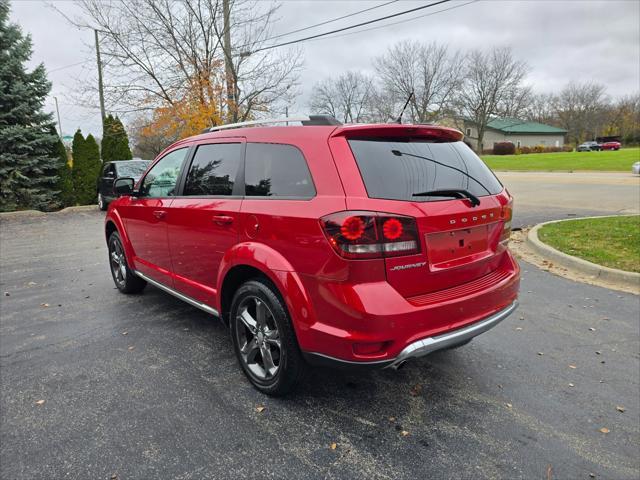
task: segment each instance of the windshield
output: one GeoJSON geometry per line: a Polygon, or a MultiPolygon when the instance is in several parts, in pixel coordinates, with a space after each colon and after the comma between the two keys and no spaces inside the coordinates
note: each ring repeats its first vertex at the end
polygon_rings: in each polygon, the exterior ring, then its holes
{"type": "Polygon", "coordinates": [[[149,161],[129,161],[125,162],[117,162],[116,165],[117,173],[118,177],[138,177],[142,175],[145,171],[149,164],[149,161]]]}
{"type": "Polygon", "coordinates": [[[418,193],[442,190],[465,190],[478,197],[500,193],[503,187],[492,172],[476,154],[464,142],[441,143],[433,143],[421,141],[396,141],[368,139],[364,140],[348,140],[358,165],[369,197],[373,198],[414,201],[443,201],[442,196],[413,196],[418,193]]]}

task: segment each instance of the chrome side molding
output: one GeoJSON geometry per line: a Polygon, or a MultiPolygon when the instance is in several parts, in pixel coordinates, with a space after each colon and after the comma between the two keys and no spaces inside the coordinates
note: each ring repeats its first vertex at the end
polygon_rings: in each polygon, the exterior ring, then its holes
{"type": "Polygon", "coordinates": [[[152,285],[162,290],[191,305],[217,317],[219,317],[219,312],[215,309],[205,304],[200,302],[180,293],[173,289],[163,284],[148,277],[142,273],[136,270],[133,270],[133,273],[147,282],[152,285]]]}

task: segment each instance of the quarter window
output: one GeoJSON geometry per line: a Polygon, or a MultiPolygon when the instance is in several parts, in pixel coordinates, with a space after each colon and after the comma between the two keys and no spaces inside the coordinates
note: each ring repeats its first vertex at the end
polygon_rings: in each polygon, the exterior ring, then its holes
{"type": "Polygon", "coordinates": [[[194,157],[187,176],[184,192],[184,196],[207,196],[232,195],[234,186],[241,161],[242,147],[240,143],[229,143],[227,144],[212,144],[199,146],[194,157]]]}
{"type": "Polygon", "coordinates": [[[175,195],[175,191],[177,180],[188,148],[182,148],[173,151],[166,155],[154,165],[144,178],[140,192],[140,197],[159,198],[175,195]]]}
{"type": "Polygon", "coordinates": [[[245,196],[302,197],[313,197],[316,193],[306,161],[299,149],[291,145],[258,143],[248,143],[246,149],[245,180],[245,196]]]}

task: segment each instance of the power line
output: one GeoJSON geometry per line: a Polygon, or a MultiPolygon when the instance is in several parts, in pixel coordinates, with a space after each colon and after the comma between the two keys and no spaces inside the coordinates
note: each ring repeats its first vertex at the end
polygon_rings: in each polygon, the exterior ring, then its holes
{"type": "MultiPolygon", "coordinates": [[[[400,24],[405,23],[434,15],[466,6],[467,5],[481,1],[482,0],[471,0],[465,3],[456,5],[433,12],[432,12],[415,17],[387,24],[356,31],[330,37],[331,39],[340,38],[361,33],[379,29],[400,24]]],[[[315,39],[317,40],[323,40],[322,39],[315,39]]]]}
{"type": "Polygon", "coordinates": [[[395,3],[400,0],[392,0],[385,3],[371,7],[338,17],[316,24],[295,30],[285,33],[276,35],[268,38],[263,41],[267,41],[279,38],[311,29],[331,23],[353,16],[383,7],[387,5],[395,3]]]}
{"type": "Polygon", "coordinates": [[[344,31],[378,22],[428,8],[451,1],[449,0],[441,0],[425,5],[404,11],[382,17],[357,24],[326,32],[303,38],[282,43],[259,48],[254,51],[240,53],[241,56],[245,56],[257,53],[263,51],[297,43],[317,38],[344,31]]]}
{"type": "Polygon", "coordinates": [[[74,66],[75,66],[87,63],[93,60],[83,60],[85,61],[78,62],[60,67],[58,67],[50,70],[49,69],[47,73],[51,73],[54,72],[73,67],[74,66]]]}

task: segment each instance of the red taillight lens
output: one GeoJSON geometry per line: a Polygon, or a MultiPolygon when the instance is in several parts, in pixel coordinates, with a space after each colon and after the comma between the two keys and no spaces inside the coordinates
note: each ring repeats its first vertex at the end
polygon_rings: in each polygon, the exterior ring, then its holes
{"type": "Polygon", "coordinates": [[[513,197],[510,197],[508,203],[502,207],[501,217],[503,221],[503,228],[500,239],[501,243],[507,244],[509,240],[511,232],[511,224],[513,212],[513,197]]]}
{"type": "Polygon", "coordinates": [[[346,258],[359,259],[376,258],[414,254],[420,252],[420,243],[415,218],[371,212],[355,212],[351,211],[332,214],[321,219],[321,225],[331,245],[338,254],[346,258]]]}

